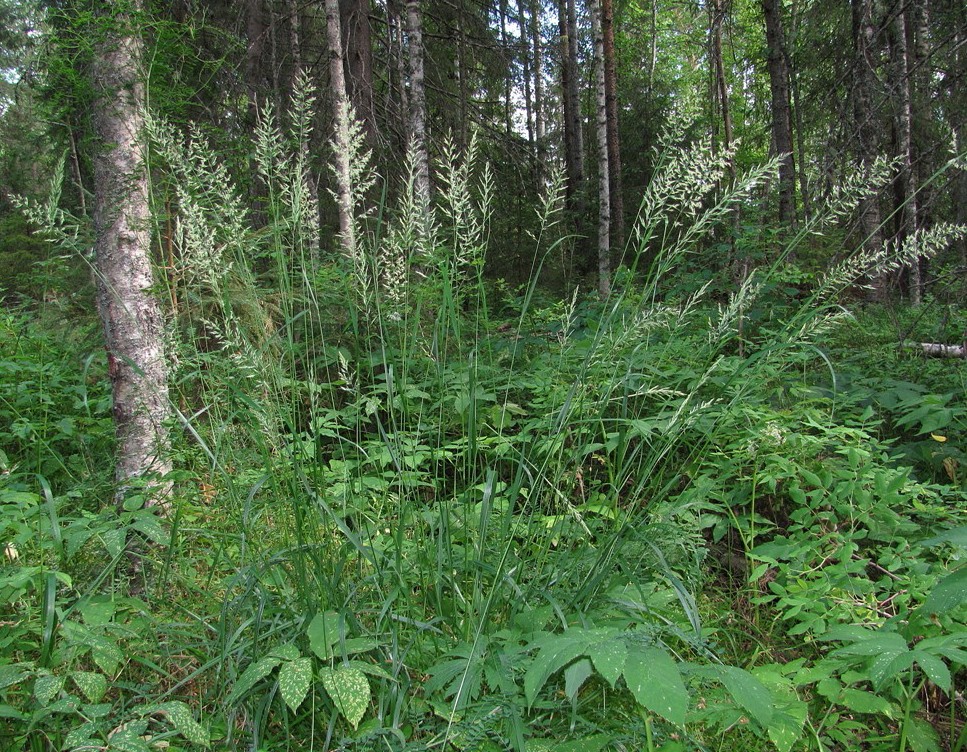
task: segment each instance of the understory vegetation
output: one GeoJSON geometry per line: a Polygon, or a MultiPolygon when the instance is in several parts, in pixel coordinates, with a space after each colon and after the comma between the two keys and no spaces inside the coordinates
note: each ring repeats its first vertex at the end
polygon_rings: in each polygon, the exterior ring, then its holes
{"type": "MultiPolygon", "coordinates": [[[[356,256],[320,255],[298,144],[309,127],[295,113],[292,133],[280,131],[267,108],[253,147],[263,193],[261,217],[244,208],[228,174],[201,139],[152,122],[154,201],[178,207],[178,221],[155,228],[166,259],[167,346],[172,370],[174,488],[167,516],[132,489],[121,506],[113,505],[111,401],[96,327],[59,327],[76,301],[65,293],[38,307],[0,313],[0,742],[5,749],[497,750],[583,752],[602,750],[964,750],[967,647],[967,411],[964,367],[901,347],[905,340],[957,341],[967,327],[963,307],[936,299],[903,311],[863,303],[855,285],[906,261],[902,247],[884,258],[851,257],[822,274],[810,262],[810,248],[836,238],[829,230],[878,179],[864,174],[776,251],[773,238],[743,238],[735,210],[752,211],[775,163],[741,176],[726,190],[728,158],[668,136],[610,296],[551,297],[540,284],[542,263],[568,253],[572,242],[560,225],[561,188],[552,179],[532,238],[532,282],[517,289],[483,272],[496,186],[476,152],[444,154],[432,211],[424,212],[410,184],[397,205],[362,211],[371,189],[364,154],[356,154],[356,256]],[[771,259],[724,292],[705,274],[709,247],[737,245],[743,254],[771,259]]],[[[27,208],[65,252],[84,252],[85,228],[51,204],[27,208]]],[[[917,238],[917,254],[942,245],[962,230],[941,225],[917,238]]]]}

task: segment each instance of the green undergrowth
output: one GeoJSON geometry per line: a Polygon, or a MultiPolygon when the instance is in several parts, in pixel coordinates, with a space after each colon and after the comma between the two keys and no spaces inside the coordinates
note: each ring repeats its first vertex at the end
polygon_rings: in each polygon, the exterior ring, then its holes
{"type": "MultiPolygon", "coordinates": [[[[1,436],[0,529],[6,549],[0,581],[6,628],[0,640],[0,736],[13,747],[33,749],[504,750],[909,749],[962,748],[965,646],[963,407],[950,376],[900,389],[877,368],[842,355],[851,335],[834,297],[853,277],[845,273],[783,312],[754,275],[720,306],[701,288],[666,299],[676,267],[771,174],[763,167],[720,195],[709,178],[727,169],[721,158],[672,146],[643,202],[633,252],[611,299],[542,300],[534,284],[515,291],[484,278],[492,183],[473,155],[446,154],[438,170],[441,192],[427,208],[408,190],[371,213],[361,210],[373,187],[359,153],[356,247],[333,252],[315,232],[301,151],[285,148],[306,135],[309,106],[282,134],[267,110],[254,147],[266,194],[264,217],[251,217],[204,142],[152,124],[160,203],[181,207],[177,260],[164,280],[174,407],[175,496],[169,517],[160,519],[134,490],[118,510],[110,503],[110,411],[98,363],[42,334],[22,314],[4,313],[3,326],[18,337],[0,339],[0,411],[11,418],[1,436]],[[656,246],[663,250],[648,275],[633,260],[656,246]]],[[[553,186],[532,240],[538,261],[567,247],[553,186]]]]}

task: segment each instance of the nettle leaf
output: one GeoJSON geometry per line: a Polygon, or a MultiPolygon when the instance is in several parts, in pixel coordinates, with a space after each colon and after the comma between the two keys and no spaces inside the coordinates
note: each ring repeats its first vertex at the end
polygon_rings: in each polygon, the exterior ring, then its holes
{"type": "Polygon", "coordinates": [[[113,528],[102,533],[101,536],[102,541],[109,555],[113,558],[118,558],[122,555],[126,541],[127,530],[124,528],[113,528]]]}
{"type": "Polygon", "coordinates": [[[159,545],[167,545],[170,540],[169,536],[156,515],[153,511],[148,510],[145,513],[139,514],[137,519],[133,522],[132,527],[141,533],[149,540],[159,545]]]}
{"type": "Polygon", "coordinates": [[[302,656],[299,650],[293,643],[287,643],[277,647],[270,652],[269,656],[279,658],[285,661],[293,661],[298,659],[302,656]]]}
{"type": "Polygon", "coordinates": [[[96,731],[95,723],[87,722],[80,726],[76,727],[70,731],[64,739],[63,746],[64,749],[71,749],[92,744],[91,749],[97,749],[100,745],[98,741],[92,738],[96,731]]]}
{"type": "Polygon", "coordinates": [[[586,652],[588,648],[588,634],[584,629],[573,628],[560,635],[544,635],[532,644],[540,646],[539,652],[525,675],[524,681],[525,697],[530,708],[533,704],[537,694],[552,675],[586,652]]]}
{"type": "Polygon", "coordinates": [[[88,700],[92,703],[97,703],[105,694],[107,687],[107,681],[104,675],[96,672],[76,671],[71,675],[74,682],[88,700]]]}
{"type": "Polygon", "coordinates": [[[764,728],[768,727],[772,721],[773,711],[773,703],[771,695],[767,688],[756,678],[748,672],[740,668],[731,666],[719,666],[717,669],[718,677],[735,701],[739,705],[764,728]]]}
{"type": "Polygon", "coordinates": [[[46,675],[37,677],[34,687],[34,696],[42,706],[46,706],[57,697],[63,688],[65,681],[63,677],[51,675],[46,675]]]}
{"type": "Polygon", "coordinates": [[[310,623],[306,631],[312,651],[322,660],[329,660],[333,654],[332,648],[339,641],[339,615],[333,611],[328,611],[322,614],[317,614],[310,623]]]}
{"type": "Polygon", "coordinates": [[[0,689],[4,689],[15,684],[19,683],[29,675],[28,664],[8,664],[4,665],[0,665],[0,689]]]}
{"type": "Polygon", "coordinates": [[[308,657],[301,657],[296,660],[283,664],[279,673],[279,688],[283,699],[291,710],[295,713],[304,700],[308,692],[312,678],[312,660],[308,657]]]}
{"type": "Polygon", "coordinates": [[[324,688],[343,717],[356,729],[368,706],[371,696],[370,685],[365,675],[358,669],[344,664],[334,669],[326,667],[319,672],[324,688]]]}
{"type": "Polygon", "coordinates": [[[107,638],[99,636],[95,636],[90,640],[91,646],[91,656],[97,666],[101,669],[104,674],[111,676],[116,675],[124,658],[124,655],[118,646],[107,638]]]}
{"type": "Polygon", "coordinates": [[[855,712],[862,713],[883,715],[889,717],[895,717],[895,708],[889,701],[875,694],[855,688],[847,687],[841,690],[838,695],[830,699],[855,712]]]}
{"type": "Polygon", "coordinates": [[[688,704],[688,694],[683,682],[679,667],[669,654],[663,650],[655,647],[649,647],[637,652],[629,653],[624,668],[624,678],[635,699],[644,707],[678,726],[684,725],[688,704]]]}
{"type": "Polygon", "coordinates": [[[190,709],[187,704],[177,701],[173,701],[157,706],[154,711],[164,714],[177,732],[181,734],[187,741],[207,747],[210,742],[208,733],[194,718],[190,709]]]}
{"type": "Polygon", "coordinates": [[[593,645],[589,648],[588,654],[596,669],[609,684],[613,688],[620,677],[626,662],[628,650],[624,641],[618,638],[593,645]]]}
{"type": "Polygon", "coordinates": [[[229,704],[236,702],[240,699],[262,679],[270,673],[281,663],[281,659],[273,656],[267,656],[250,665],[243,673],[236,683],[232,691],[227,700],[229,704]]]}

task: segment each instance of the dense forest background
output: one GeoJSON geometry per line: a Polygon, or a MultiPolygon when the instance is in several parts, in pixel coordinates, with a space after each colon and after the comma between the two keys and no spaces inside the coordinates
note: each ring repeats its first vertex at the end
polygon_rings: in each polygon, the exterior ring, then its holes
{"type": "Polygon", "coordinates": [[[966,747],[967,501],[967,8],[960,0],[675,0],[260,0],[196,2],[0,0],[0,747],[7,749],[496,750],[962,750],[966,747]]]}

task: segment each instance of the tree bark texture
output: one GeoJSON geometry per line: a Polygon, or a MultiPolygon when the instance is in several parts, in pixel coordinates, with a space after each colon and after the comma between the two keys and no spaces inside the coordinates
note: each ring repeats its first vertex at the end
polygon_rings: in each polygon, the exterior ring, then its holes
{"type": "Polygon", "coordinates": [[[564,139],[566,186],[566,199],[568,208],[578,216],[579,222],[584,213],[583,183],[584,179],[583,144],[578,79],[579,75],[577,63],[576,14],[574,0],[558,0],[561,65],[561,74],[564,126],[564,139]]]}
{"type": "MultiPolygon", "coordinates": [[[[877,83],[875,68],[876,45],[876,26],[873,16],[873,0],[851,0],[854,53],[853,67],[852,107],[857,156],[861,169],[869,170],[876,158],[880,148],[873,106],[874,91],[877,83]]],[[[879,197],[873,196],[862,199],[858,208],[860,232],[866,248],[872,253],[879,253],[883,243],[879,197]]],[[[885,300],[888,294],[889,280],[886,274],[872,280],[876,299],[885,300]]]]}
{"type": "Polygon", "coordinates": [[[339,0],[325,0],[326,22],[330,69],[330,85],[335,113],[334,161],[336,176],[336,193],[341,242],[345,254],[351,259],[356,258],[356,242],[353,218],[349,133],[350,119],[350,106],[347,93],[344,66],[340,20],[339,0]]]}
{"type": "Polygon", "coordinates": [[[624,243],[624,229],[623,222],[624,214],[621,173],[621,160],[619,118],[619,111],[617,99],[617,67],[614,32],[614,11],[613,0],[601,0],[601,19],[603,42],[604,82],[606,102],[608,149],[610,212],[612,246],[622,250],[624,243]]]}
{"type": "MultiPolygon", "coordinates": [[[[899,236],[904,239],[915,238],[919,223],[917,180],[913,150],[913,107],[911,87],[912,64],[907,35],[908,10],[900,10],[894,19],[891,31],[891,86],[894,97],[898,153],[900,160],[900,207],[901,225],[899,236]]],[[[911,304],[918,305],[922,298],[922,284],[919,258],[915,258],[909,265],[909,293],[911,304]]]]}
{"type": "Polygon", "coordinates": [[[602,11],[603,0],[595,0],[592,4],[592,25],[594,45],[595,93],[596,128],[598,161],[598,188],[599,200],[598,223],[598,291],[603,299],[610,293],[611,283],[611,249],[610,245],[611,219],[609,149],[609,126],[607,106],[605,45],[602,20],[602,11]]]}
{"type": "Polygon", "coordinates": [[[429,160],[426,136],[426,104],[423,39],[422,32],[422,13],[419,0],[406,0],[410,84],[409,91],[409,129],[410,147],[414,150],[416,158],[415,190],[418,198],[428,204],[430,199],[429,160]]]}
{"type": "Polygon", "coordinates": [[[779,222],[788,227],[796,226],[796,206],[795,197],[796,185],[788,60],[785,47],[785,37],[782,23],[781,0],[762,0],[765,22],[768,54],[767,65],[770,81],[772,132],[776,153],[780,156],[779,171],[779,222]]]}
{"type": "Polygon", "coordinates": [[[372,33],[369,0],[339,0],[347,95],[354,108],[356,116],[362,124],[368,145],[375,146],[378,134],[375,116],[374,99],[372,33]]]}
{"type": "MultiPolygon", "coordinates": [[[[117,441],[116,475],[119,498],[134,480],[152,474],[163,475],[171,470],[166,423],[171,416],[161,308],[151,292],[154,282],[150,253],[150,221],[147,174],[142,151],[143,114],[139,107],[144,96],[140,76],[142,45],[131,14],[119,10],[119,3],[109,2],[97,13],[96,48],[91,72],[96,99],[93,120],[98,146],[94,159],[95,199],[94,221],[98,310],[103,324],[113,399],[113,412],[117,441]]],[[[168,486],[154,482],[147,502],[165,507],[168,486]]],[[[141,9],[140,2],[128,0],[124,5],[136,15],[141,9]]]]}

